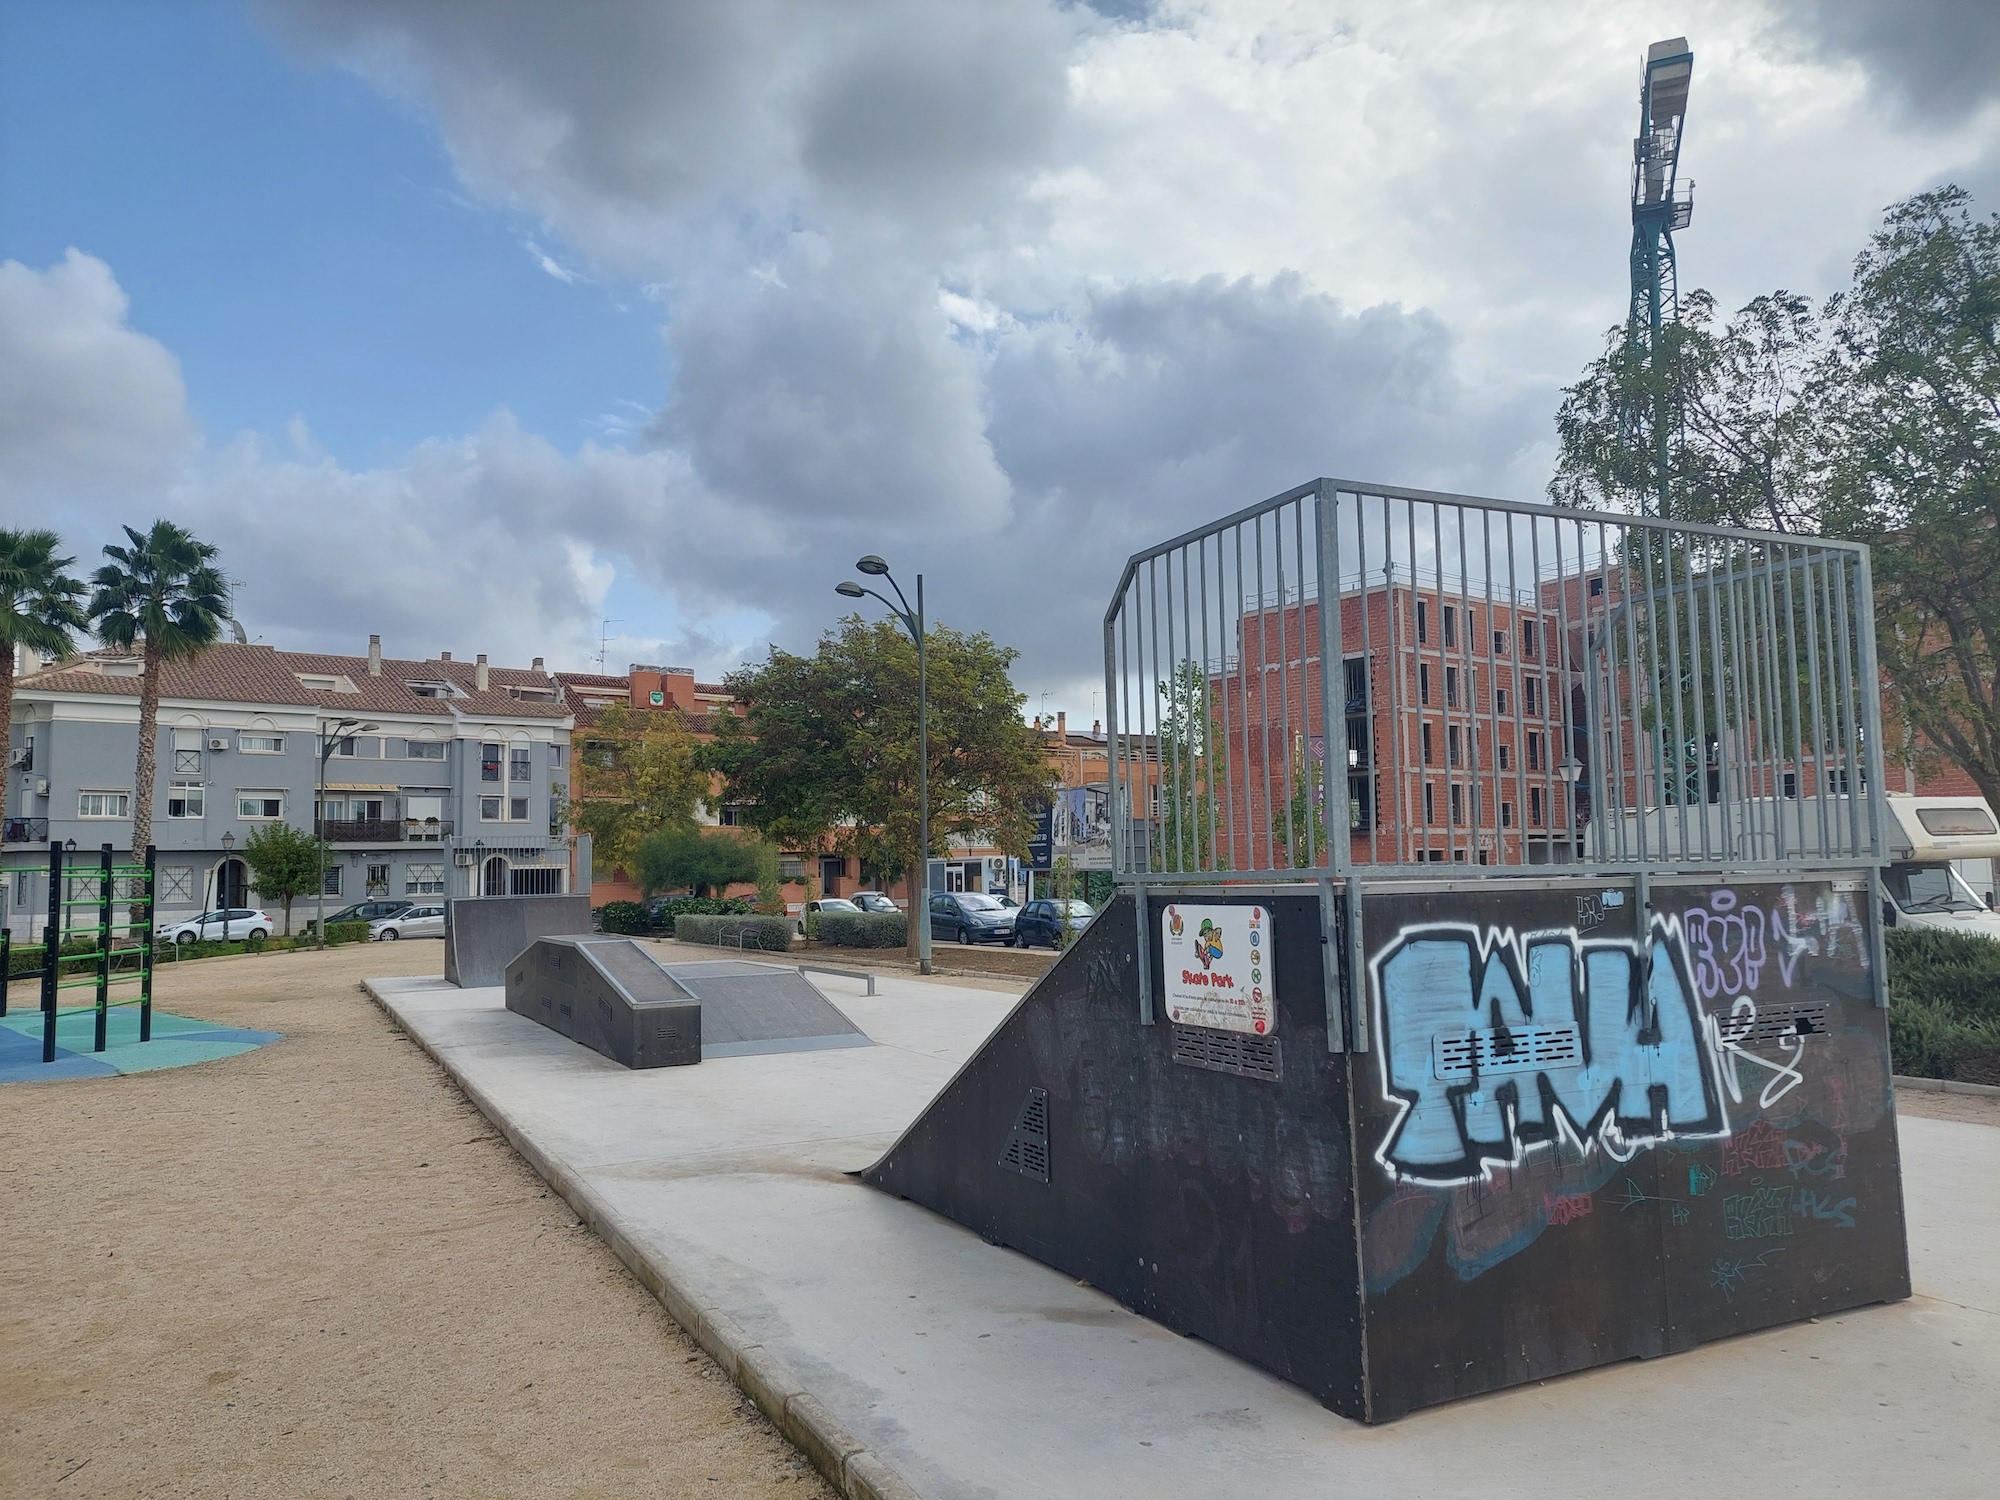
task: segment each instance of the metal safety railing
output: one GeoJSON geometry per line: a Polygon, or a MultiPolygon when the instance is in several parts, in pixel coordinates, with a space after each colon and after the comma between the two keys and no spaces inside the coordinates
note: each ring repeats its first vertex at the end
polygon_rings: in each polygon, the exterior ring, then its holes
{"type": "Polygon", "coordinates": [[[1857,544],[1320,479],[1132,556],[1103,621],[1115,872],[1125,881],[1162,886],[1378,877],[1489,877],[1552,864],[1624,872],[1880,864],[1883,846],[1879,705],[1867,549],[1857,544]]]}

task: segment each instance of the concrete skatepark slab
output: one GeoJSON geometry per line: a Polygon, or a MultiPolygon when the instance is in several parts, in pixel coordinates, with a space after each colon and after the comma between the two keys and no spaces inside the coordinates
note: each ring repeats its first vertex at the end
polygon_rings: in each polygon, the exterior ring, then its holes
{"type": "Polygon", "coordinates": [[[820,1407],[870,1455],[924,1496],[1533,1495],[1755,1493],[1985,1495],[1984,1455],[2000,1431],[2000,1197],[2000,1130],[1913,1118],[1901,1125],[1914,1291],[1912,1298],[1438,1407],[1372,1430],[1329,1413],[1299,1389],[1129,1312],[1106,1296],[846,1175],[874,1163],[1014,1006],[1009,996],[886,977],[875,999],[841,995],[840,1006],[876,1046],[719,1059],[702,1067],[631,1073],[505,1010],[500,990],[457,990],[434,980],[376,980],[376,995],[614,1244],[749,1390],[820,1407]]]}

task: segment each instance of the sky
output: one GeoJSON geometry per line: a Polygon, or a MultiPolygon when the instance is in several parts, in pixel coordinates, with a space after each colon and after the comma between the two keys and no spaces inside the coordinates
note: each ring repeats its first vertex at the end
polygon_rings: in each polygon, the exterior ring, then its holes
{"type": "Polygon", "coordinates": [[[1888,203],[1949,180],[2000,209],[2000,8],[1985,0],[1758,0],[1680,4],[1066,0],[734,0],[727,6],[642,0],[6,0],[0,7],[0,525],[54,525],[84,566],[125,526],[170,516],[220,546],[250,638],[283,647],[360,652],[373,631],[392,655],[688,665],[709,680],[777,645],[806,649],[847,607],[831,591],[864,552],[924,581],[933,619],[1013,645],[1029,707],[1094,717],[1103,607],[1129,552],[1319,475],[1533,500],[1549,479],[1555,404],[1625,308],[1629,159],[1646,44],[1685,34],[1696,57],[1682,173],[1696,182],[1693,225],[1678,237],[1682,287],[1707,286],[1728,307],[1775,288],[1832,293],[1888,203]]]}

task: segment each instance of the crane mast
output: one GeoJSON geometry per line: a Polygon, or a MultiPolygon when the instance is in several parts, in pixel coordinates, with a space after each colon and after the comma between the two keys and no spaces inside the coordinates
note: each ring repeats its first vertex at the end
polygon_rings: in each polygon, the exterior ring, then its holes
{"type": "MultiPolygon", "coordinates": [[[[1693,59],[1686,37],[1658,41],[1648,48],[1641,94],[1639,131],[1634,143],[1631,195],[1633,234],[1630,256],[1630,304],[1626,329],[1651,372],[1660,370],[1663,330],[1678,318],[1677,283],[1673,233],[1691,222],[1693,184],[1677,181],[1678,160],[1686,115],[1693,59]]],[[[1665,517],[1670,512],[1669,449],[1673,420],[1663,383],[1656,386],[1649,413],[1633,413],[1634,436],[1651,440],[1656,470],[1657,513],[1665,517]]]]}

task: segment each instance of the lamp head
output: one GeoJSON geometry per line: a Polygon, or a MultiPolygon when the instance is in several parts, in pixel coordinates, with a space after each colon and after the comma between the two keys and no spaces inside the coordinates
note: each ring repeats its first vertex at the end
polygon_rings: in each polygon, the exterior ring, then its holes
{"type": "Polygon", "coordinates": [[[851,581],[844,581],[836,586],[836,593],[845,597],[858,599],[864,597],[867,591],[861,586],[851,581]]]}
{"type": "Polygon", "coordinates": [[[857,569],[863,573],[872,576],[882,576],[888,574],[889,568],[887,564],[881,557],[870,554],[859,559],[856,565],[857,569]]]}

